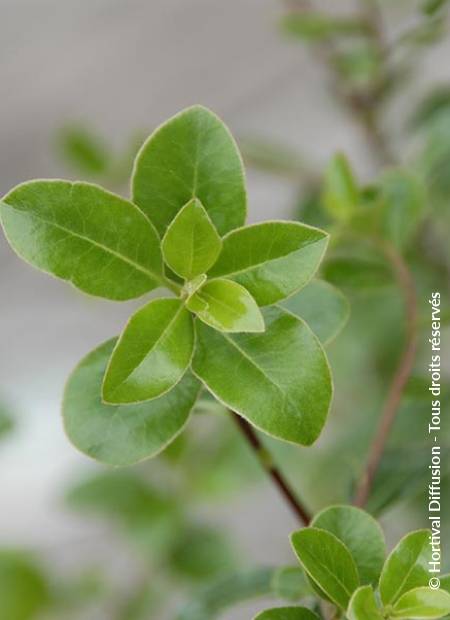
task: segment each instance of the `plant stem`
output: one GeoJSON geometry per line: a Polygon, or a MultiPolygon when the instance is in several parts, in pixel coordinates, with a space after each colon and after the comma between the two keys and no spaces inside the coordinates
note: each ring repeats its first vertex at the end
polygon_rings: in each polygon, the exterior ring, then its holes
{"type": "Polygon", "coordinates": [[[392,245],[384,243],[383,250],[393,267],[398,284],[402,292],[404,300],[406,317],[406,335],[404,348],[397,368],[391,383],[388,394],[382,413],[378,428],[370,449],[365,471],[360,481],[355,497],[355,505],[362,507],[367,503],[377,470],[381,461],[390,431],[394,422],[403,393],[413,368],[417,344],[417,321],[418,315],[416,294],[413,279],[410,271],[402,256],[398,253],[392,245]]]}
{"type": "Polygon", "coordinates": [[[308,525],[311,520],[311,515],[296,496],[294,492],[277,467],[273,463],[271,456],[263,445],[253,427],[241,416],[230,410],[230,412],[235,422],[255,453],[262,467],[271,478],[280,493],[298,518],[304,525],[308,525]]]}

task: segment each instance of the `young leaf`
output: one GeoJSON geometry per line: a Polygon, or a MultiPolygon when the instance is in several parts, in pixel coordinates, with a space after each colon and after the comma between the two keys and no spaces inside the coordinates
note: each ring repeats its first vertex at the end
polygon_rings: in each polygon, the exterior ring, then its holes
{"type": "Polygon", "coordinates": [[[234,280],[247,288],[256,300],[259,305],[270,305],[289,296],[304,286],[312,277],[317,269],[324,254],[328,241],[327,232],[295,222],[274,222],[257,224],[239,229],[228,234],[223,240],[223,248],[216,263],[209,273],[210,277],[224,276],[234,280]]]}
{"type": "Polygon", "coordinates": [[[381,182],[381,197],[383,209],[382,224],[382,233],[398,247],[403,248],[410,241],[418,226],[424,213],[425,205],[424,188],[418,179],[404,170],[391,170],[384,175],[381,182]]]}
{"type": "Polygon", "coordinates": [[[357,183],[347,159],[342,153],[338,153],[332,159],[325,172],[324,185],[322,196],[323,204],[333,218],[340,220],[348,220],[354,213],[358,205],[360,197],[357,183]]]}
{"type": "Polygon", "coordinates": [[[215,262],[221,250],[222,242],[208,215],[199,200],[192,198],[179,212],[168,228],[162,242],[162,249],[165,262],[175,273],[189,281],[202,274],[206,273],[215,262]]]}
{"type": "Polygon", "coordinates": [[[383,620],[383,616],[378,606],[372,586],[362,586],[355,591],[350,601],[347,613],[348,620],[383,620]]]}
{"type": "Polygon", "coordinates": [[[181,208],[192,198],[199,198],[218,231],[221,235],[244,224],[246,216],[246,199],[245,180],[242,160],[235,142],[227,128],[217,116],[202,106],[195,106],[182,111],[159,127],[144,144],[136,159],[132,180],[132,190],[133,200],[151,219],[161,236],[181,208]]]}
{"type": "Polygon", "coordinates": [[[422,587],[411,590],[402,595],[395,605],[391,614],[391,618],[408,619],[412,618],[420,620],[423,619],[433,619],[442,618],[450,613],[450,594],[442,590],[433,590],[428,587],[422,587]]]}
{"type": "Polygon", "coordinates": [[[66,386],[63,402],[63,414],[65,429],[69,438],[80,451],[106,464],[121,466],[133,464],[144,459],[154,456],[163,450],[184,428],[199,391],[199,383],[188,372],[172,390],[157,399],[141,404],[113,406],[104,404],[101,399],[101,389],[106,367],[116,341],[113,339],[100,346],[83,359],[71,375],[66,386]]]}
{"type": "Polygon", "coordinates": [[[270,609],[262,612],[253,618],[255,620],[319,620],[319,617],[309,609],[300,607],[280,607],[278,608],[270,609]]]}
{"type": "Polygon", "coordinates": [[[336,536],[349,550],[357,567],[361,585],[370,584],[377,585],[384,561],[386,552],[384,537],[382,530],[373,517],[361,509],[351,506],[333,506],[322,511],[313,519],[312,525],[317,528],[328,531],[336,536]]]}
{"type": "Polygon", "coordinates": [[[275,307],[264,310],[266,329],[265,333],[230,335],[221,333],[197,322],[197,342],[192,365],[194,372],[204,383],[217,399],[244,417],[257,428],[275,437],[303,445],[310,445],[317,439],[325,423],[332,395],[332,386],[330,372],[326,357],[318,341],[304,322],[281,309],[275,307]]]}
{"type": "Polygon", "coordinates": [[[384,605],[394,604],[404,591],[410,577],[425,547],[428,544],[429,530],[419,530],[409,534],[402,538],[398,544],[393,550],[386,561],[381,574],[379,588],[382,601],[384,605]]]}
{"type": "Polygon", "coordinates": [[[353,593],[360,585],[356,566],[349,550],[338,538],[329,532],[311,527],[295,532],[291,537],[291,541],[296,554],[305,570],[311,578],[328,597],[333,602],[342,609],[346,609],[353,593]]]}
{"type": "Polygon", "coordinates": [[[242,286],[230,280],[222,279],[208,281],[186,301],[187,308],[196,314],[204,323],[224,332],[264,332],[264,320],[260,310],[255,301],[247,290],[242,286]]]}
{"type": "Polygon", "coordinates": [[[133,204],[95,185],[54,180],[41,181],[37,180],[21,184],[8,193],[0,202],[0,218],[10,244],[21,257],[37,268],[68,281],[86,293],[114,300],[124,300],[138,297],[160,285],[162,278],[162,263],[159,239],[151,223],[133,204]]]}
{"type": "Polygon", "coordinates": [[[192,317],[179,299],[156,299],[137,311],[130,319],[116,345],[107,368],[102,389],[102,397],[106,403],[133,403],[140,402],[158,397],[172,388],[183,376],[190,363],[194,346],[194,334],[192,317]]]}
{"type": "Polygon", "coordinates": [[[280,302],[282,306],[297,316],[305,320],[322,343],[326,345],[333,341],[345,325],[349,317],[350,311],[349,302],[340,290],[324,280],[312,280],[305,288],[287,299],[280,302]]]}

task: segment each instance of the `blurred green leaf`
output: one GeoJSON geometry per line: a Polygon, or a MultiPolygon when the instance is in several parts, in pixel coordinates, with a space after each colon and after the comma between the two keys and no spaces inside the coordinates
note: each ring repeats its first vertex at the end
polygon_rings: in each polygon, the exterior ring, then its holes
{"type": "Polygon", "coordinates": [[[32,558],[23,552],[2,549],[0,553],[0,620],[35,620],[38,614],[44,611],[50,601],[49,585],[42,571],[32,558]]]}
{"type": "Polygon", "coordinates": [[[101,137],[88,127],[80,124],[72,124],[61,128],[57,136],[57,144],[60,155],[65,162],[77,173],[90,175],[95,177],[103,175],[107,170],[111,162],[110,152],[108,146],[104,142],[101,137]]]}
{"type": "Polygon", "coordinates": [[[7,408],[4,404],[0,403],[0,440],[4,436],[8,434],[13,430],[14,426],[14,422],[12,416],[7,408]]]}
{"type": "Polygon", "coordinates": [[[431,16],[435,14],[442,9],[447,5],[448,0],[425,0],[422,4],[422,11],[427,15],[431,16]]]}
{"type": "Polygon", "coordinates": [[[450,113],[450,86],[442,85],[435,88],[420,101],[409,121],[409,125],[411,128],[418,129],[425,128],[434,123],[441,115],[450,113]]]}
{"type": "Polygon", "coordinates": [[[294,37],[309,41],[320,41],[336,35],[358,35],[367,33],[368,29],[366,22],[355,18],[334,17],[321,13],[310,11],[296,12],[285,16],[281,21],[281,28],[283,32],[294,37]]]}
{"type": "Polygon", "coordinates": [[[412,239],[425,212],[425,195],[424,188],[419,179],[406,171],[398,169],[399,170],[391,170],[383,175],[380,182],[382,207],[382,234],[399,248],[403,248],[412,239]]]}
{"type": "Polygon", "coordinates": [[[233,573],[229,576],[221,578],[213,584],[195,594],[193,600],[181,609],[175,620],[215,620],[225,610],[241,602],[259,597],[270,595],[274,569],[270,568],[262,568],[233,573]]]}
{"type": "Polygon", "coordinates": [[[299,317],[304,319],[322,343],[326,345],[333,341],[344,327],[348,319],[350,311],[350,307],[347,299],[338,289],[329,283],[322,280],[313,280],[303,289],[289,298],[281,302],[282,306],[299,317]]]}
{"type": "Polygon", "coordinates": [[[348,220],[357,209],[360,198],[358,185],[346,156],[341,153],[337,153],[332,159],[326,169],[323,184],[322,200],[325,207],[331,216],[337,220],[342,221],[348,220]]]}
{"type": "Polygon", "coordinates": [[[295,601],[299,601],[307,597],[311,596],[312,592],[310,584],[302,568],[298,567],[281,567],[275,571],[272,582],[273,591],[275,596],[280,599],[294,602],[295,601]]]}
{"type": "Polygon", "coordinates": [[[191,525],[179,531],[168,559],[172,571],[183,577],[204,582],[215,578],[224,573],[229,572],[236,567],[236,556],[226,536],[219,530],[203,525],[191,525]]]}
{"type": "Polygon", "coordinates": [[[277,143],[264,138],[253,137],[241,137],[239,144],[246,165],[265,171],[298,179],[307,171],[307,166],[305,160],[296,151],[281,143],[277,143]]]}
{"type": "Polygon", "coordinates": [[[392,277],[391,272],[387,265],[379,259],[373,256],[361,257],[351,256],[347,257],[341,256],[336,256],[328,258],[323,267],[322,274],[324,278],[333,284],[338,287],[359,293],[377,289],[388,285],[392,283],[392,277]]]}

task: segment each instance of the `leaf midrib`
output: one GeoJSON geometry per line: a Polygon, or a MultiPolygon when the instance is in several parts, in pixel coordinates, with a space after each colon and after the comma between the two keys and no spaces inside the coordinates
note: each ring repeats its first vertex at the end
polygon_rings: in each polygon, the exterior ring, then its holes
{"type": "MultiPolygon", "coordinates": [[[[306,554],[308,557],[318,564],[344,591],[350,599],[352,594],[336,575],[329,570],[326,564],[322,564],[322,562],[318,561],[315,556],[314,556],[307,550],[303,550],[302,553],[306,554]]],[[[323,588],[322,584],[318,583],[319,587],[323,588]]],[[[316,581],[312,575],[310,576],[316,581]]],[[[326,593],[329,594],[329,592],[326,593]]]]}
{"type": "Polygon", "coordinates": [[[4,204],[27,217],[31,217],[48,225],[63,231],[68,234],[78,238],[97,247],[123,261],[135,268],[136,270],[140,271],[154,280],[161,283],[162,279],[161,275],[154,272],[146,268],[124,255],[103,244],[80,233],[78,233],[58,223],[50,221],[31,211],[23,211],[22,209],[18,209],[12,205],[5,202],[4,204]]]}

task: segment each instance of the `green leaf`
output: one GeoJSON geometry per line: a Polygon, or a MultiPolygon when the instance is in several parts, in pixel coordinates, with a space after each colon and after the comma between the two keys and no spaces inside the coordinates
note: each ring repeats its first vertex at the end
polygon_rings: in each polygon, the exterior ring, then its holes
{"type": "Polygon", "coordinates": [[[208,213],[220,235],[244,224],[246,216],[246,195],[243,165],[237,146],[228,129],[216,115],[202,106],[194,106],[181,112],[159,127],[144,144],[137,157],[132,179],[133,200],[151,219],[161,236],[181,208],[192,198],[198,198],[208,213]]]}
{"type": "Polygon", "coordinates": [[[204,582],[227,572],[235,568],[236,560],[234,551],[228,539],[220,530],[208,526],[195,525],[179,530],[177,538],[173,542],[173,546],[168,560],[171,570],[177,574],[189,579],[204,582]]]}
{"type": "Polygon", "coordinates": [[[137,311],[129,320],[115,347],[106,371],[101,394],[106,403],[134,403],[156,398],[170,390],[182,378],[190,363],[194,347],[194,333],[192,317],[179,299],[155,299],[137,311]]]}
{"type": "Polygon", "coordinates": [[[104,463],[114,465],[129,465],[158,454],[179,434],[186,424],[191,410],[195,403],[199,389],[199,385],[189,372],[171,391],[160,397],[142,404],[113,406],[104,404],[101,399],[101,389],[104,373],[116,341],[113,339],[103,344],[83,359],[69,378],[65,391],[63,403],[63,414],[65,429],[69,438],[80,451],[104,463]]]}
{"type": "Polygon", "coordinates": [[[0,439],[1,439],[8,434],[14,429],[14,420],[6,406],[5,406],[0,401],[0,439]]]}
{"type": "Polygon", "coordinates": [[[311,11],[305,11],[303,12],[296,12],[285,16],[281,23],[281,27],[286,34],[308,41],[322,41],[336,35],[345,35],[364,34],[367,30],[367,25],[361,20],[332,17],[323,13],[311,11]]]}
{"type": "Polygon", "coordinates": [[[370,584],[377,585],[385,558],[386,550],[383,532],[374,518],[366,512],[353,506],[333,506],[325,509],[316,515],[312,522],[314,527],[327,531],[335,535],[349,550],[357,567],[361,585],[370,584]]]}
{"type": "Polygon", "coordinates": [[[278,608],[270,609],[262,612],[254,617],[254,620],[319,620],[319,617],[309,609],[300,607],[280,607],[278,608]]]}
{"type": "Polygon", "coordinates": [[[291,541],[296,554],[305,570],[311,578],[328,597],[333,602],[342,609],[346,609],[353,593],[360,586],[357,568],[349,550],[336,536],[324,530],[309,527],[294,533],[291,537],[291,541]]]}
{"type": "Polygon", "coordinates": [[[328,235],[324,231],[295,222],[272,221],[245,227],[232,232],[224,237],[222,251],[216,263],[209,273],[210,277],[226,276],[246,287],[260,305],[269,305],[287,297],[300,289],[312,278],[322,259],[328,242],[328,235]]]}
{"type": "Polygon", "coordinates": [[[384,605],[393,604],[404,593],[415,567],[421,556],[425,547],[428,544],[429,530],[419,530],[408,534],[403,538],[393,550],[386,561],[381,574],[379,588],[382,601],[384,605]]]}
{"type": "Polygon", "coordinates": [[[0,620],[33,620],[46,609],[49,600],[49,588],[45,577],[34,561],[24,553],[10,550],[0,550],[0,620]]]}
{"type": "Polygon", "coordinates": [[[282,567],[276,571],[272,582],[272,586],[275,596],[282,599],[292,601],[297,601],[311,595],[312,593],[310,585],[303,570],[299,567],[282,567]]]}
{"type": "Polygon", "coordinates": [[[304,445],[310,445],[317,439],[325,423],[332,395],[332,386],[329,366],[321,345],[304,322],[281,309],[276,307],[267,309],[263,312],[267,330],[261,334],[251,334],[227,335],[197,322],[197,343],[192,366],[195,373],[218,400],[241,415],[257,428],[278,438],[304,445]]]}
{"type": "Polygon", "coordinates": [[[221,612],[240,602],[258,597],[269,595],[271,591],[270,585],[274,570],[270,568],[259,568],[235,573],[221,578],[211,585],[196,594],[192,601],[177,615],[177,620],[215,620],[221,612]]]}
{"type": "Polygon", "coordinates": [[[412,590],[404,594],[396,603],[391,614],[391,618],[418,619],[434,619],[441,618],[450,614],[450,594],[442,590],[434,590],[428,587],[420,587],[412,590]]]}
{"type": "Polygon", "coordinates": [[[372,586],[364,586],[357,589],[354,593],[350,601],[347,613],[348,620],[383,620],[383,616],[378,606],[372,586]]]}
{"type": "Polygon", "coordinates": [[[7,239],[19,256],[37,268],[68,281],[86,293],[114,300],[124,300],[138,297],[160,285],[162,281],[162,263],[159,239],[151,223],[133,204],[95,185],[54,180],[38,180],[21,184],[8,193],[0,203],[0,217],[7,239]]]}
{"type": "Polygon", "coordinates": [[[326,345],[333,341],[346,324],[350,313],[350,307],[347,298],[335,287],[329,283],[322,280],[313,280],[299,292],[281,302],[282,306],[297,316],[305,320],[322,343],[326,345]]]}
{"type": "Polygon", "coordinates": [[[425,0],[422,4],[422,12],[431,17],[447,5],[448,0],[425,0]]]}
{"type": "Polygon", "coordinates": [[[199,200],[193,199],[182,208],[169,226],[162,241],[162,249],[165,262],[175,273],[189,281],[206,272],[216,261],[222,246],[222,241],[208,215],[199,200]]]}
{"type": "Polygon", "coordinates": [[[110,165],[111,161],[107,146],[103,142],[101,138],[88,128],[82,125],[67,125],[60,130],[58,134],[58,145],[61,156],[75,171],[96,176],[104,174],[110,165]]]}
{"type": "Polygon", "coordinates": [[[341,153],[337,153],[331,160],[325,172],[322,199],[324,206],[332,217],[338,220],[344,221],[349,219],[354,213],[359,204],[360,196],[358,185],[346,156],[341,153]]]}
{"type": "Polygon", "coordinates": [[[336,286],[359,293],[367,292],[384,287],[392,283],[392,274],[386,263],[373,256],[362,257],[354,256],[336,256],[328,259],[323,268],[323,277],[336,286]]]}
{"type": "Polygon", "coordinates": [[[425,206],[424,188],[418,179],[404,170],[391,170],[382,176],[381,185],[381,199],[383,204],[382,227],[382,232],[386,238],[393,242],[397,247],[402,248],[411,240],[424,214],[425,206]]]}
{"type": "Polygon", "coordinates": [[[261,312],[252,296],[244,287],[230,280],[222,279],[216,279],[205,282],[186,302],[187,308],[196,314],[204,323],[224,332],[264,332],[264,322],[261,312]]]}

